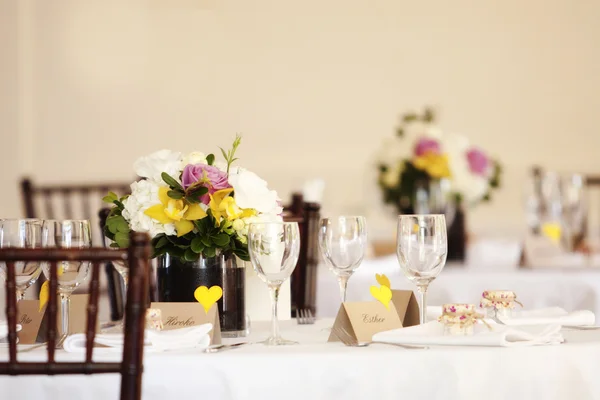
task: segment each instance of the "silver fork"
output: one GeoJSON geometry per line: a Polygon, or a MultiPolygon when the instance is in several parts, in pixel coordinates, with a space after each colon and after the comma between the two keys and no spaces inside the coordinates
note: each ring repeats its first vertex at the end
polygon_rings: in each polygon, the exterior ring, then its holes
{"type": "Polygon", "coordinates": [[[309,309],[301,309],[297,311],[297,317],[296,317],[298,325],[307,325],[314,324],[316,319],[313,315],[311,310],[309,309]]]}
{"type": "Polygon", "coordinates": [[[400,347],[407,349],[428,349],[428,346],[418,346],[408,345],[386,342],[360,342],[353,336],[344,328],[340,326],[334,326],[332,329],[333,333],[347,346],[354,347],[367,347],[373,344],[382,344],[395,346],[400,347]]]}
{"type": "MultiPolygon", "coordinates": [[[[575,330],[600,330],[600,326],[581,326],[565,325],[561,325],[562,327],[563,328],[575,330]]],[[[490,318],[498,324],[507,326],[509,326],[505,323],[494,314],[494,315],[490,316],[490,318]]]]}

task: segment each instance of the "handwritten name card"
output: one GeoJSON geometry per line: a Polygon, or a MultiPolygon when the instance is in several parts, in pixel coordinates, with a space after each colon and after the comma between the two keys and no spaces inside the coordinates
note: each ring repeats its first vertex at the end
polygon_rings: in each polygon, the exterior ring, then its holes
{"type": "Polygon", "coordinates": [[[212,306],[207,313],[204,308],[200,303],[158,303],[151,303],[150,308],[161,310],[161,316],[164,330],[170,330],[200,325],[207,323],[212,323],[213,327],[209,334],[211,340],[211,344],[221,344],[221,336],[218,312],[216,305],[212,306]]]}
{"type": "MultiPolygon", "coordinates": [[[[341,305],[334,323],[334,327],[339,326],[343,327],[346,331],[352,335],[360,342],[370,342],[374,334],[385,331],[419,324],[419,307],[412,291],[398,290],[392,290],[392,298],[388,309],[380,301],[360,302],[346,302],[341,305]]],[[[339,340],[332,330],[328,342],[334,342],[339,340]]]]}

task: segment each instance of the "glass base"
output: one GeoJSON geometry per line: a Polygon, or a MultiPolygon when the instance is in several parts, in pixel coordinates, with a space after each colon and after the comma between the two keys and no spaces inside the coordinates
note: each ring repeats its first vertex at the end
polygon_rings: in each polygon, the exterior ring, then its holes
{"type": "Polygon", "coordinates": [[[248,333],[248,331],[246,330],[236,330],[238,331],[233,331],[221,332],[221,337],[224,338],[233,338],[246,337],[248,333]]]}
{"type": "Polygon", "coordinates": [[[103,333],[120,333],[124,332],[124,323],[123,319],[118,321],[112,321],[105,323],[101,324],[100,328],[100,332],[103,333]]]}
{"type": "Polygon", "coordinates": [[[287,345],[293,345],[298,344],[298,342],[287,340],[280,337],[270,337],[262,342],[258,342],[268,346],[287,345]]]}

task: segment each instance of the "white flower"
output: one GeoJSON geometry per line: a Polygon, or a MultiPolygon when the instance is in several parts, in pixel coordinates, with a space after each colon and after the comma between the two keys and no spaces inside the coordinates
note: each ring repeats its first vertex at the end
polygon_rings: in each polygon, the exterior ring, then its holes
{"type": "Polygon", "coordinates": [[[442,139],[443,150],[448,156],[449,167],[451,172],[451,179],[452,191],[461,194],[464,200],[468,204],[472,204],[478,202],[485,196],[489,189],[489,183],[488,178],[474,173],[471,171],[467,157],[467,152],[469,148],[469,142],[467,138],[461,135],[455,134],[445,134],[442,139]]]}
{"type": "Polygon", "coordinates": [[[400,176],[404,167],[404,161],[399,161],[388,165],[386,171],[382,174],[381,181],[383,185],[389,188],[393,188],[397,187],[400,181],[400,176]]]}
{"type": "Polygon", "coordinates": [[[195,151],[190,153],[184,157],[183,158],[180,168],[182,171],[184,167],[189,164],[193,165],[198,164],[207,164],[206,156],[204,153],[195,151]]]}
{"type": "Polygon", "coordinates": [[[128,221],[132,230],[138,232],[147,232],[153,238],[160,233],[164,233],[168,235],[173,235],[177,233],[173,224],[162,224],[148,216],[144,214],[145,210],[152,206],[160,203],[158,196],[158,190],[161,185],[151,180],[142,180],[131,184],[131,195],[126,198],[123,203],[125,207],[122,213],[123,217],[128,221]]]}
{"type": "Polygon", "coordinates": [[[161,175],[163,171],[176,179],[181,171],[182,156],[181,153],[168,150],[161,150],[146,156],[142,157],[135,161],[134,166],[134,170],[138,176],[154,180],[156,182],[163,182],[161,175]]]}
{"type": "Polygon", "coordinates": [[[262,179],[252,172],[242,169],[235,171],[230,171],[229,178],[229,182],[234,189],[236,204],[241,208],[249,208],[254,209],[261,213],[279,214],[281,209],[278,203],[279,198],[276,192],[268,189],[267,182],[262,179]]]}

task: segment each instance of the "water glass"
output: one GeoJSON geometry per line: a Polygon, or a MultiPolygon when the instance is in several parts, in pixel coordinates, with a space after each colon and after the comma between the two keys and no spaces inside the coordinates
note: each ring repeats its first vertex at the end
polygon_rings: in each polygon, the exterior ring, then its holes
{"type": "MultiPolygon", "coordinates": [[[[42,220],[36,219],[4,219],[0,221],[0,248],[40,248],[42,245],[42,220]]],[[[26,290],[37,280],[41,273],[41,267],[39,262],[35,261],[27,262],[15,262],[16,291],[17,301],[22,299],[26,290]]],[[[4,276],[6,273],[6,263],[0,263],[0,271],[4,276]]]]}
{"type": "MultiPolygon", "coordinates": [[[[46,247],[67,249],[72,248],[79,249],[91,247],[91,230],[89,220],[66,220],[62,221],[52,220],[48,220],[43,222],[42,237],[43,246],[46,247]]],[[[61,347],[63,342],[69,333],[69,321],[70,297],[74,290],[85,281],[89,273],[90,261],[61,261],[57,263],[58,281],[58,292],[61,300],[62,330],[62,336],[56,346],[61,347]]],[[[43,263],[43,272],[47,279],[50,279],[50,263],[43,263]]]]}
{"type": "Polygon", "coordinates": [[[270,291],[272,302],[272,330],[271,335],[264,343],[268,345],[283,345],[296,343],[282,338],[279,333],[277,310],[278,298],[281,285],[290,277],[298,261],[300,246],[300,236],[298,224],[294,222],[266,222],[264,223],[253,223],[249,226],[248,241],[249,254],[254,269],[261,280],[266,283],[270,291]]]}
{"type": "Polygon", "coordinates": [[[397,240],[397,255],[401,269],[405,276],[417,286],[421,301],[420,314],[420,323],[424,324],[426,320],[426,293],[429,285],[439,274],[445,265],[447,254],[447,235],[445,219],[444,215],[400,215],[398,219],[397,240]]]}
{"type": "Polygon", "coordinates": [[[324,258],[330,269],[337,277],[340,289],[342,303],[346,301],[347,283],[350,277],[360,265],[364,257],[367,244],[367,231],[366,220],[363,216],[354,217],[342,216],[335,218],[327,218],[321,219],[319,229],[319,246],[324,258]]]}

